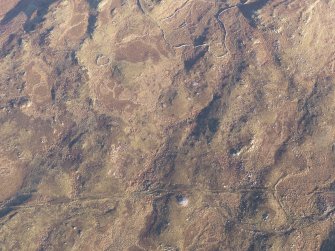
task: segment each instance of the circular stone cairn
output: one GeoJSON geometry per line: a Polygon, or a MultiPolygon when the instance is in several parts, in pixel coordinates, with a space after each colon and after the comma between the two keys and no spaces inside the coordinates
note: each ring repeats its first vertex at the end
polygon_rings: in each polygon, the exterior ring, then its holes
{"type": "Polygon", "coordinates": [[[103,66],[108,64],[109,62],[109,58],[103,55],[99,55],[98,57],[97,55],[96,64],[99,66],[103,66]]]}

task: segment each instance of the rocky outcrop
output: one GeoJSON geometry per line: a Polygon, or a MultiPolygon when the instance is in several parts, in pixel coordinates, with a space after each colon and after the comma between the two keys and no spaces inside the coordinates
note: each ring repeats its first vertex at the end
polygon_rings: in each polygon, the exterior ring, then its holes
{"type": "Polygon", "coordinates": [[[309,0],[304,1],[258,0],[239,1],[167,0],[124,0],[14,1],[0,0],[0,120],[1,124],[0,137],[0,233],[4,250],[304,250],[330,250],[334,243],[335,177],[334,166],[334,59],[335,47],[333,29],[335,4],[331,1],[309,0]]]}

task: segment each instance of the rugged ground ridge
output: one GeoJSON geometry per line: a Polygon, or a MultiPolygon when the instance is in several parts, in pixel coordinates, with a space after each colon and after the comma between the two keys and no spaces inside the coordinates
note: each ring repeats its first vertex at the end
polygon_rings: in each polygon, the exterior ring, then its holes
{"type": "Polygon", "coordinates": [[[8,250],[287,250],[331,250],[335,246],[334,227],[335,198],[334,193],[334,59],[335,47],[333,31],[335,3],[331,1],[310,0],[302,1],[286,0],[209,1],[197,0],[118,0],[18,1],[0,0],[0,120],[1,124],[0,167],[0,224],[1,248],[8,250]]]}

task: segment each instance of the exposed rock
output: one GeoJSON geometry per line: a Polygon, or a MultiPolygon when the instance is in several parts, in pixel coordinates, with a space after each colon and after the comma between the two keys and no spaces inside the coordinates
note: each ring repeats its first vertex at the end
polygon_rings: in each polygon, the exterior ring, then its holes
{"type": "Polygon", "coordinates": [[[334,250],[335,185],[334,156],[335,66],[334,1],[318,0],[229,0],[223,1],[177,0],[0,0],[0,223],[1,249],[6,250],[194,250],[334,250]]]}

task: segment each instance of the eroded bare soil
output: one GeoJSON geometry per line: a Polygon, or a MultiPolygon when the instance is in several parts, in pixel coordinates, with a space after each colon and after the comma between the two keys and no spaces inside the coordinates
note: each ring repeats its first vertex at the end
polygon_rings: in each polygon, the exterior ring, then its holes
{"type": "Polygon", "coordinates": [[[0,0],[0,250],[166,250],[247,250],[335,250],[335,168],[335,31],[335,2],[331,0],[39,0],[0,0]]]}

